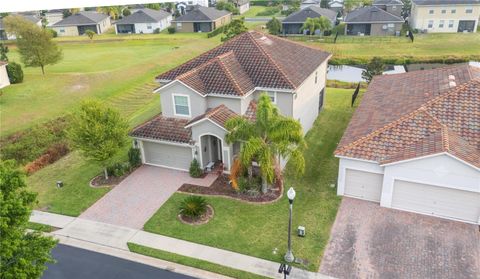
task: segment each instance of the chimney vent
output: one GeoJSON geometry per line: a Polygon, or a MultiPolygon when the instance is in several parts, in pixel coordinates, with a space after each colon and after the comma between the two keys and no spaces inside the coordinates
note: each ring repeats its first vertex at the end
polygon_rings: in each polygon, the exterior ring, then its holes
{"type": "Polygon", "coordinates": [[[455,76],[453,75],[449,75],[449,77],[448,77],[450,81],[454,81],[455,80],[455,76]]]}
{"type": "Polygon", "coordinates": [[[456,86],[456,82],[454,81],[450,81],[449,84],[450,88],[452,88],[456,86]]]}

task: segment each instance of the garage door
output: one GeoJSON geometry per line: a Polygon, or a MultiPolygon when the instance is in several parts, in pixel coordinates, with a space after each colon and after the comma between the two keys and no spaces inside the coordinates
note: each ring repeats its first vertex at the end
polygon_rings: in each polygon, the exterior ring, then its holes
{"type": "Polygon", "coordinates": [[[179,169],[188,170],[190,164],[192,160],[192,150],[190,147],[186,147],[171,145],[149,142],[144,141],[143,145],[145,157],[145,162],[148,164],[156,165],[179,169]]]}
{"type": "Polygon", "coordinates": [[[460,220],[474,223],[478,223],[480,214],[480,194],[471,192],[411,182],[396,180],[394,185],[392,201],[392,207],[415,212],[460,220]]]}
{"type": "Polygon", "coordinates": [[[380,202],[381,197],[381,193],[383,181],[383,174],[379,174],[368,172],[349,169],[346,169],[345,190],[344,195],[362,199],[372,201],[380,202]]]}

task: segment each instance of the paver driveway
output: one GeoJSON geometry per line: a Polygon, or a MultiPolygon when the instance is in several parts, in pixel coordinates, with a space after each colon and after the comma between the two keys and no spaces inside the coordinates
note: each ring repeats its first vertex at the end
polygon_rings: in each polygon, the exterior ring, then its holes
{"type": "Polygon", "coordinates": [[[191,178],[187,172],[178,171],[164,168],[143,165],[131,174],[118,185],[79,216],[81,218],[133,228],[137,229],[141,229],[148,220],[163,204],[175,192],[185,183],[194,184],[202,186],[210,186],[216,178],[215,174],[210,174],[206,177],[202,179],[191,178]]]}
{"type": "Polygon", "coordinates": [[[321,273],[339,278],[459,278],[480,278],[480,233],[477,226],[433,217],[410,213],[381,207],[375,203],[344,197],[332,229],[331,239],[326,249],[320,269],[321,273]]]}

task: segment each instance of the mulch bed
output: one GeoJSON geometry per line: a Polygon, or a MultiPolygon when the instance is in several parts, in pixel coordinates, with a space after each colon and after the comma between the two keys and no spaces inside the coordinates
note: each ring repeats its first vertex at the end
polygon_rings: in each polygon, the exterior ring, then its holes
{"type": "Polygon", "coordinates": [[[109,180],[106,180],[103,173],[93,178],[90,182],[90,186],[94,188],[99,188],[115,186],[119,184],[121,182],[133,172],[138,168],[133,168],[132,170],[119,177],[109,176],[109,180]]]}
{"type": "Polygon", "coordinates": [[[260,194],[252,195],[244,193],[240,193],[233,189],[229,182],[229,177],[226,175],[220,175],[213,183],[212,185],[208,187],[189,184],[184,184],[180,187],[178,191],[187,193],[204,195],[217,196],[225,196],[244,201],[257,203],[266,203],[275,201],[281,196],[282,192],[282,186],[280,180],[277,180],[277,183],[270,188],[266,194],[260,194]]]}
{"type": "Polygon", "coordinates": [[[178,216],[179,219],[182,223],[192,225],[200,225],[208,223],[213,217],[214,216],[214,212],[213,208],[209,205],[207,205],[207,210],[205,214],[203,214],[200,218],[196,219],[194,219],[190,217],[184,216],[180,214],[178,216]]]}

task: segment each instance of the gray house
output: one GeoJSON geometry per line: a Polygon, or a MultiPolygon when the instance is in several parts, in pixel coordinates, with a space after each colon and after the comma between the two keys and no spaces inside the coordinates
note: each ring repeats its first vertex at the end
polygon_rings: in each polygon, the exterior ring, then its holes
{"type": "Polygon", "coordinates": [[[372,5],[377,7],[390,13],[397,16],[402,16],[403,2],[399,0],[375,0],[372,5]]]}
{"type": "Polygon", "coordinates": [[[52,25],[51,28],[57,32],[58,36],[77,36],[85,34],[86,30],[91,30],[98,34],[102,34],[111,27],[110,16],[100,13],[88,11],[82,11],[72,15],[52,25]]]}
{"type": "Polygon", "coordinates": [[[116,33],[127,33],[138,34],[143,33],[150,34],[155,32],[155,30],[161,31],[165,29],[170,26],[172,19],[172,15],[169,13],[162,10],[156,10],[145,8],[141,8],[143,9],[139,9],[130,15],[120,20],[115,23],[115,29],[116,33]]]}
{"type": "MultiPolygon", "coordinates": [[[[325,17],[331,21],[332,27],[335,25],[337,13],[333,10],[325,9],[315,6],[309,6],[301,10],[291,14],[282,21],[282,31],[283,35],[294,34],[307,34],[308,31],[303,31],[302,27],[307,18],[312,18],[325,17]]],[[[319,31],[317,29],[316,33],[319,31]]]]}
{"type": "Polygon", "coordinates": [[[241,116],[254,120],[256,116],[257,98],[265,91],[282,114],[299,120],[305,133],[310,129],[323,106],[326,80],[327,63],[331,55],[325,52],[273,36],[254,31],[250,31],[240,35],[217,47],[169,71],[157,76],[156,80],[163,86],[154,91],[161,96],[162,113],[151,120],[135,128],[130,134],[134,141],[134,145],[141,149],[142,163],[151,165],[187,171],[192,160],[196,158],[203,168],[210,169],[214,166],[222,166],[227,173],[240,149],[240,143],[229,144],[225,140],[226,131],[225,122],[232,117],[241,116]]]}
{"type": "Polygon", "coordinates": [[[231,21],[232,17],[232,13],[222,10],[218,10],[214,8],[199,6],[195,6],[195,8],[183,15],[172,20],[172,25],[175,26],[177,32],[210,32],[218,28],[227,24],[231,21]]]}
{"type": "Polygon", "coordinates": [[[347,14],[344,20],[346,24],[345,29],[345,35],[381,35],[385,36],[390,35],[399,35],[403,24],[405,22],[402,17],[392,14],[376,6],[371,6],[369,7],[365,7],[359,8],[347,14]]]}

